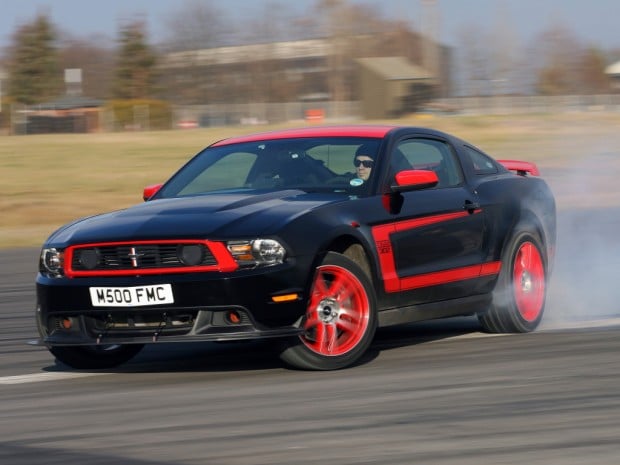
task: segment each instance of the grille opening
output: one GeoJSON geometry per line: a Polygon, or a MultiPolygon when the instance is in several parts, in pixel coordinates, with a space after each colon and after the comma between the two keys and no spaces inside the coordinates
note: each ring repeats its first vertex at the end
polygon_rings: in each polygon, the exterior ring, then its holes
{"type": "Polygon", "coordinates": [[[189,332],[192,328],[194,324],[196,316],[196,312],[184,312],[146,312],[141,314],[131,313],[125,313],[103,314],[87,318],[87,326],[92,333],[100,334],[99,333],[124,335],[129,336],[133,334],[139,335],[146,332],[151,333],[161,329],[164,333],[173,334],[183,334],[189,332]]]}

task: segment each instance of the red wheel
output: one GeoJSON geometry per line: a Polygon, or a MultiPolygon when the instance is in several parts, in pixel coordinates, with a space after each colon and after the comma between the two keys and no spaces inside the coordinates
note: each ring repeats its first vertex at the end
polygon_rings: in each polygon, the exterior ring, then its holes
{"type": "Polygon", "coordinates": [[[356,362],[363,354],[372,342],[377,324],[374,290],[370,278],[356,262],[345,256],[331,251],[326,256],[322,264],[317,267],[311,282],[306,313],[302,323],[304,331],[302,335],[289,342],[280,356],[288,364],[302,369],[329,370],[343,368],[356,362]]]}
{"type": "Polygon", "coordinates": [[[502,269],[495,288],[491,307],[485,312],[478,315],[479,320],[485,330],[494,333],[529,332],[534,330],[540,322],[544,311],[546,296],[546,258],[543,254],[545,250],[537,234],[525,231],[516,234],[507,245],[502,256],[502,269]]]}
{"type": "Polygon", "coordinates": [[[513,286],[516,305],[519,312],[523,319],[529,322],[536,321],[540,315],[542,311],[545,299],[545,272],[542,258],[538,249],[532,242],[523,242],[518,250],[515,259],[513,271],[513,286]]]}
{"type": "Polygon", "coordinates": [[[318,354],[326,356],[337,356],[345,354],[355,348],[366,333],[369,323],[370,306],[368,297],[362,284],[353,273],[342,267],[331,265],[325,265],[317,268],[307,312],[304,326],[305,332],[301,338],[303,343],[310,349],[318,354]]]}

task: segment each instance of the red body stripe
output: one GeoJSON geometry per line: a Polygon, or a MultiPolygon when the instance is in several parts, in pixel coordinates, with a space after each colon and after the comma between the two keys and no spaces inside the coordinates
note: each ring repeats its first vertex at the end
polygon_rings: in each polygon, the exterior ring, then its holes
{"type": "Polygon", "coordinates": [[[147,241],[117,242],[108,242],[85,244],[81,244],[78,246],[69,246],[65,251],[65,275],[70,278],[77,277],[116,276],[152,275],[159,274],[176,273],[174,274],[185,273],[214,271],[221,272],[231,272],[238,268],[238,265],[226,247],[224,243],[205,240],[149,240],[147,241]],[[142,269],[78,271],[73,270],[71,266],[73,255],[75,249],[97,247],[124,245],[171,244],[203,244],[210,250],[217,262],[215,265],[178,267],[165,267],[149,269],[142,269]]]}
{"type": "Polygon", "coordinates": [[[395,292],[431,286],[500,273],[501,262],[492,262],[458,268],[402,278],[397,275],[394,254],[390,239],[392,233],[404,231],[465,217],[471,214],[477,214],[482,211],[478,209],[471,213],[465,211],[436,215],[380,225],[372,228],[372,233],[379,256],[379,263],[384,283],[385,292],[395,292]]]}
{"type": "Polygon", "coordinates": [[[401,290],[408,290],[437,285],[464,280],[471,279],[486,275],[497,274],[487,272],[482,275],[482,269],[486,267],[490,268],[497,269],[501,266],[501,262],[491,262],[480,265],[475,265],[447,270],[408,277],[404,278],[400,280],[401,290]]]}

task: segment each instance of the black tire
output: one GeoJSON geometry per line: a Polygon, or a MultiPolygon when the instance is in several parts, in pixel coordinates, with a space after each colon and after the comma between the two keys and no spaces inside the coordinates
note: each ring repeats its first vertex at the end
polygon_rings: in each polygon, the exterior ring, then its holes
{"type": "Polygon", "coordinates": [[[478,318],[485,331],[493,333],[521,333],[530,332],[536,329],[542,319],[545,305],[547,286],[547,260],[542,243],[537,234],[531,232],[523,231],[516,234],[507,245],[502,258],[502,267],[493,296],[493,301],[487,312],[479,314],[478,318]]]}
{"type": "Polygon", "coordinates": [[[329,252],[323,261],[315,270],[307,304],[307,312],[302,323],[306,331],[300,337],[290,340],[280,355],[284,362],[296,368],[310,370],[334,370],[350,366],[360,359],[371,343],[377,327],[376,298],[373,286],[368,276],[361,267],[352,260],[341,254],[329,252]]]}
{"type": "Polygon", "coordinates": [[[137,355],[144,346],[140,344],[132,344],[128,345],[112,345],[90,346],[58,346],[50,347],[49,350],[56,358],[60,362],[74,369],[104,369],[113,368],[122,364],[128,361],[137,355]]]}

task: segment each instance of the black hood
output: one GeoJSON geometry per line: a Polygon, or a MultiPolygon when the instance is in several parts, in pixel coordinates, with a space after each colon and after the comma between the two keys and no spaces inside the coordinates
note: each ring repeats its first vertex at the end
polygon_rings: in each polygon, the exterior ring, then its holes
{"type": "Polygon", "coordinates": [[[82,219],[64,226],[51,235],[47,242],[58,247],[79,243],[108,242],[131,240],[186,238],[216,239],[276,234],[279,229],[296,218],[324,205],[346,200],[342,195],[326,194],[310,194],[297,189],[259,194],[212,194],[180,198],[154,200],[122,210],[82,219]]]}

